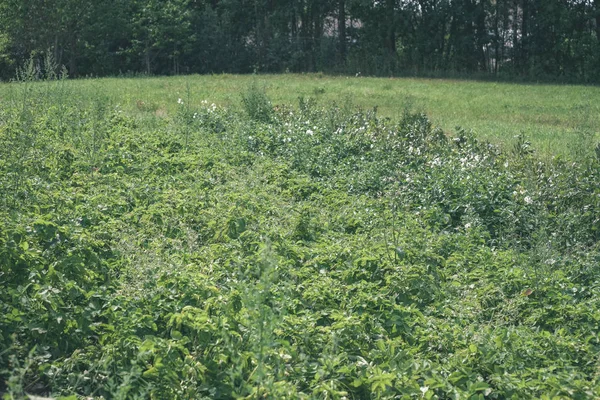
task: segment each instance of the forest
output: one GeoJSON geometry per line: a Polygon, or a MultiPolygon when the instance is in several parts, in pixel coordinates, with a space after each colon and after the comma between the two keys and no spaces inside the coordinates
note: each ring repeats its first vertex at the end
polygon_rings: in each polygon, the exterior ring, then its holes
{"type": "Polygon", "coordinates": [[[0,0],[0,79],[13,78],[15,68],[31,57],[42,58],[50,52],[59,65],[65,65],[71,77],[149,74],[168,75],[196,73],[319,72],[389,76],[450,76],[596,83],[600,81],[600,0],[233,0],[0,0]]]}

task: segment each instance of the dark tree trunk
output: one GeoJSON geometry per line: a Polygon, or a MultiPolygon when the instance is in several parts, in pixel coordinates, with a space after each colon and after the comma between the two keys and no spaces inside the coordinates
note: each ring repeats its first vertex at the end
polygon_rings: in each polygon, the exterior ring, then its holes
{"type": "Polygon", "coordinates": [[[444,70],[447,71],[452,69],[451,64],[452,53],[454,50],[454,39],[457,34],[456,24],[456,17],[453,13],[450,17],[451,18],[450,25],[450,29],[446,45],[446,49],[444,59],[444,70]]]}
{"type": "Polygon", "coordinates": [[[341,62],[345,64],[347,51],[346,44],[346,9],[345,0],[339,0],[338,28],[339,40],[339,50],[341,62]]]}
{"type": "Polygon", "coordinates": [[[596,19],[595,17],[596,23],[596,30],[597,40],[600,44],[600,0],[595,0],[594,5],[595,3],[596,19]]]}
{"type": "Polygon", "coordinates": [[[520,1],[516,0],[514,5],[512,27],[513,38],[512,45],[512,53],[511,55],[513,68],[515,73],[519,71],[520,49],[521,43],[519,39],[519,7],[520,1]]]}
{"type": "Polygon", "coordinates": [[[440,40],[439,47],[439,55],[435,60],[433,66],[434,64],[434,69],[437,70],[444,69],[444,61],[443,63],[446,46],[447,44],[445,39],[446,33],[446,28],[447,23],[445,19],[444,19],[443,24],[441,24],[440,40]]]}
{"type": "Polygon", "coordinates": [[[79,73],[78,74],[77,61],[77,39],[75,34],[72,34],[70,38],[69,39],[70,43],[69,66],[69,75],[72,77],[77,77],[79,73]]]}
{"type": "Polygon", "coordinates": [[[298,40],[299,38],[300,47],[304,55],[302,68],[306,71],[309,71],[312,63],[310,58],[312,53],[311,46],[308,39],[311,34],[310,30],[309,11],[307,8],[310,8],[310,3],[305,6],[300,6],[300,26],[298,40]]]}
{"type": "Polygon", "coordinates": [[[296,6],[295,1],[292,1],[291,23],[291,34],[292,40],[296,41],[297,46],[298,34],[297,10],[296,6]]]}
{"type": "Polygon", "coordinates": [[[321,54],[321,39],[323,35],[323,16],[321,10],[322,5],[320,1],[314,1],[312,8],[313,12],[312,17],[313,32],[312,39],[312,51],[313,55],[312,60],[312,71],[316,71],[321,68],[322,62],[320,52],[321,54]]]}
{"type": "Polygon", "coordinates": [[[529,64],[529,34],[530,4],[530,0],[522,0],[522,13],[521,36],[520,57],[520,61],[522,72],[525,73],[527,72],[527,68],[529,64]]]}
{"type": "Polygon", "coordinates": [[[396,54],[396,38],[395,15],[395,0],[386,0],[387,25],[387,29],[385,41],[386,41],[385,46],[388,50],[390,54],[396,54]]]}
{"type": "Polygon", "coordinates": [[[506,58],[506,47],[508,39],[507,34],[509,30],[509,20],[510,20],[509,16],[510,12],[509,13],[510,8],[506,0],[504,2],[502,18],[503,18],[502,23],[502,34],[500,64],[499,68],[504,65],[504,62],[506,58]]]}
{"type": "Polygon", "coordinates": [[[495,50],[495,60],[493,68],[494,75],[498,75],[498,70],[500,54],[500,44],[501,38],[500,40],[499,23],[499,15],[500,11],[499,6],[499,1],[497,1],[495,7],[495,16],[494,29],[495,40],[494,44],[495,50]]]}
{"type": "Polygon", "coordinates": [[[485,4],[483,0],[480,0],[476,7],[476,24],[477,38],[476,36],[477,53],[475,53],[479,55],[479,71],[487,71],[487,59],[485,51],[485,47],[487,40],[487,31],[485,21],[486,12],[485,8],[485,4]]]}

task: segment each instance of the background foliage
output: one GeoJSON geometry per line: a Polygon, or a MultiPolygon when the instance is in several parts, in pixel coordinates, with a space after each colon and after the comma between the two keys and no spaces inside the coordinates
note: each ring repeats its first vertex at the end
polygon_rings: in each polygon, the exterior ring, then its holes
{"type": "Polygon", "coordinates": [[[0,0],[0,78],[12,78],[15,67],[32,56],[37,57],[51,51],[58,63],[67,65],[71,76],[101,76],[133,73],[158,74],[196,73],[303,72],[317,71],[379,75],[461,75],[589,82],[600,82],[600,0],[251,0],[109,0],[0,0]]]}

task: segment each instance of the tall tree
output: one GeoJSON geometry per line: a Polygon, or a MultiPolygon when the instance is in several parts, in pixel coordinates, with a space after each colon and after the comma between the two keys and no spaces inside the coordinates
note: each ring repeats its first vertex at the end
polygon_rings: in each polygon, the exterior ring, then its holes
{"type": "Polygon", "coordinates": [[[419,73],[436,72],[514,74],[600,81],[600,0],[234,0],[0,0],[0,75],[5,78],[13,74],[14,67],[31,56],[41,57],[50,49],[58,63],[67,65],[72,76],[92,74],[105,75],[128,71],[162,74],[221,72],[342,70],[375,74],[392,74],[401,70],[419,73]]]}

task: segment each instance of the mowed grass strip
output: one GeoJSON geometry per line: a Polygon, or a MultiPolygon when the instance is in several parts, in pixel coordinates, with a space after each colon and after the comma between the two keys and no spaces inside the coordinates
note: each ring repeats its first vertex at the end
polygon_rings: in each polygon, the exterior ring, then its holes
{"type": "MultiPolygon", "coordinates": [[[[457,80],[402,78],[381,78],[330,76],[319,74],[235,75],[223,74],[141,78],[111,78],[71,81],[67,84],[77,86],[77,90],[103,94],[130,111],[154,112],[161,116],[174,112],[179,98],[197,105],[204,101],[230,107],[240,107],[240,94],[252,83],[264,88],[274,104],[297,104],[298,97],[313,98],[323,105],[334,103],[370,109],[376,107],[381,116],[397,119],[406,108],[427,113],[434,124],[450,134],[455,133],[458,127],[474,131],[478,137],[497,144],[512,145],[517,135],[524,135],[538,152],[546,156],[574,156],[591,149],[600,138],[600,87],[590,86],[504,83],[457,80]]],[[[7,84],[0,86],[0,102],[12,86],[7,84]]]]}

